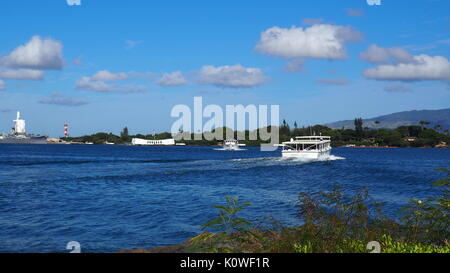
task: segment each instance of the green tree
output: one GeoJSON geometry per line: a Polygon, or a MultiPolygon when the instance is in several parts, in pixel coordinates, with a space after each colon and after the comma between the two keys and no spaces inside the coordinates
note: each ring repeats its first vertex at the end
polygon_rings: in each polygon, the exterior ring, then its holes
{"type": "Polygon", "coordinates": [[[354,122],[355,130],[355,135],[358,140],[360,140],[363,136],[363,122],[362,118],[355,118],[354,122]]]}
{"type": "Polygon", "coordinates": [[[426,121],[422,121],[424,120],[420,121],[419,122],[419,123],[421,126],[423,132],[425,126],[430,124],[430,122],[426,121]]]}
{"type": "Polygon", "coordinates": [[[434,130],[438,131],[438,132],[442,130],[442,126],[438,124],[434,126],[434,130]]]}
{"type": "Polygon", "coordinates": [[[126,127],[121,131],[120,136],[123,141],[127,141],[129,137],[129,132],[127,127],[126,127]]]}
{"type": "Polygon", "coordinates": [[[214,230],[228,234],[235,232],[248,230],[252,225],[251,223],[242,218],[237,217],[236,214],[244,208],[252,204],[249,202],[239,202],[239,198],[237,197],[226,196],[227,205],[217,205],[213,207],[219,210],[219,216],[216,218],[202,225],[202,229],[212,228],[214,230]]]}
{"type": "Polygon", "coordinates": [[[280,129],[280,135],[284,136],[288,136],[289,138],[290,134],[290,129],[289,125],[286,121],[284,118],[281,126],[280,129]]]}

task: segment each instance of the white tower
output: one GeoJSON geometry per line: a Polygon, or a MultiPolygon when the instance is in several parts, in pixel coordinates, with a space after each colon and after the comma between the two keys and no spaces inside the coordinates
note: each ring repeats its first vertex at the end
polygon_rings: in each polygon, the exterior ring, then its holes
{"type": "Polygon", "coordinates": [[[17,111],[17,116],[16,120],[12,121],[15,123],[15,127],[14,129],[16,134],[20,134],[22,135],[26,134],[25,127],[25,120],[20,119],[20,113],[21,112],[17,111]]]}

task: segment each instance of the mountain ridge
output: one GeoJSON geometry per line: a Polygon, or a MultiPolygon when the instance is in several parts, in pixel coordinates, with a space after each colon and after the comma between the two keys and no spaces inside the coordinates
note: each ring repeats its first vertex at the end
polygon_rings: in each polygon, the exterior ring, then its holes
{"type": "MultiPolygon", "coordinates": [[[[450,130],[450,107],[445,109],[433,110],[414,110],[398,112],[367,119],[363,119],[363,126],[373,129],[379,128],[394,129],[403,126],[408,126],[415,125],[420,126],[419,122],[424,121],[431,122],[426,127],[432,128],[437,125],[442,126],[442,129],[450,130]],[[380,123],[376,125],[375,121],[379,121],[380,123]]],[[[354,120],[342,120],[324,124],[324,125],[333,129],[354,129],[354,120]]]]}

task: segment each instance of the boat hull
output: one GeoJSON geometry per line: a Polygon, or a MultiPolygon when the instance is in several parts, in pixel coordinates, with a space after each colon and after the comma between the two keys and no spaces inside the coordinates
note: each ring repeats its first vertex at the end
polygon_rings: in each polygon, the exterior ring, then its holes
{"type": "Polygon", "coordinates": [[[240,146],[235,146],[225,145],[223,148],[223,150],[233,151],[240,150],[239,147],[240,146]]]}
{"type": "Polygon", "coordinates": [[[32,137],[22,138],[8,137],[0,138],[0,144],[47,144],[47,137],[45,136],[41,136],[39,137],[32,137]]]}
{"type": "Polygon", "coordinates": [[[325,158],[330,156],[331,150],[327,150],[325,151],[283,151],[282,153],[282,157],[285,158],[290,158],[307,159],[311,159],[313,160],[318,159],[325,158]]]}

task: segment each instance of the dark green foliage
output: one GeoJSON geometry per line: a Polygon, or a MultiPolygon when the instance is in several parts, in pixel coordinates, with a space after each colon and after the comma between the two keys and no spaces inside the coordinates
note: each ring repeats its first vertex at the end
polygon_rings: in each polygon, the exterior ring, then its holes
{"type": "Polygon", "coordinates": [[[107,142],[117,144],[126,144],[131,142],[132,138],[155,139],[163,139],[172,138],[171,133],[165,132],[159,134],[153,135],[148,134],[148,135],[139,134],[133,135],[129,135],[128,128],[126,127],[121,131],[120,136],[118,136],[112,133],[108,133],[100,132],[95,134],[82,136],[78,137],[70,137],[63,139],[67,141],[82,142],[91,142],[95,144],[104,144],[107,142]]]}
{"type": "MultiPolygon", "coordinates": [[[[295,121],[292,130],[285,118],[278,128],[280,142],[287,141],[291,138],[297,136],[314,135],[327,135],[332,137],[332,146],[339,146],[349,144],[354,144],[358,146],[383,146],[406,147],[432,147],[443,142],[450,143],[450,137],[448,129],[448,113],[450,109],[427,111],[413,111],[398,113],[381,117],[379,119],[365,120],[361,118],[357,118],[352,121],[354,125],[354,129],[347,129],[351,125],[347,123],[340,129],[332,129],[326,126],[319,125],[302,127],[295,121]],[[394,128],[396,122],[409,120],[416,119],[413,123],[418,125],[402,126],[395,129],[383,129],[382,127],[394,128]],[[371,121],[375,125],[371,128],[367,127],[371,121]],[[422,116],[428,120],[417,119],[418,116],[422,116]]],[[[138,134],[134,136],[128,135],[128,128],[125,127],[119,137],[109,134],[108,141],[118,144],[129,143],[133,137],[152,139],[161,139],[174,137],[170,133],[166,132],[154,135],[148,135],[138,134]]],[[[181,131],[179,132],[191,136],[191,140],[187,139],[180,140],[189,145],[217,145],[217,143],[228,138],[226,134],[226,127],[214,129],[213,133],[218,130],[222,131],[220,139],[208,140],[202,134],[199,141],[194,138],[195,134],[181,131]]],[[[256,129],[257,140],[249,140],[250,131],[238,132],[229,129],[236,140],[238,137],[239,133],[243,133],[245,140],[239,139],[241,143],[251,146],[255,146],[265,143],[269,143],[270,140],[261,140],[261,129],[256,129]]],[[[87,141],[101,144],[105,142],[103,132],[89,136],[85,136],[68,139],[82,142],[87,141]]],[[[272,131],[272,126],[267,126],[269,133],[272,131]]]]}
{"type": "Polygon", "coordinates": [[[437,181],[434,185],[442,190],[441,196],[423,201],[414,200],[407,206],[401,210],[402,218],[398,221],[390,218],[382,213],[382,204],[371,201],[366,188],[359,189],[351,198],[345,194],[340,187],[334,187],[330,192],[321,192],[314,194],[300,193],[299,198],[299,216],[304,223],[299,226],[287,227],[271,219],[265,219],[257,228],[251,229],[252,224],[240,218],[235,217],[236,213],[242,210],[249,203],[239,203],[237,198],[227,197],[227,206],[215,206],[219,211],[219,217],[207,223],[203,227],[212,227],[219,233],[204,233],[190,240],[187,252],[246,252],[259,253],[263,252],[332,253],[366,253],[371,251],[368,247],[368,243],[374,241],[378,242],[381,248],[381,252],[388,253],[450,253],[449,233],[450,227],[450,169],[438,169],[447,173],[448,177],[437,181]]]}
{"type": "Polygon", "coordinates": [[[361,139],[363,136],[363,122],[362,118],[356,118],[354,122],[355,130],[355,135],[358,140],[362,140],[361,139]]]}
{"type": "Polygon", "coordinates": [[[236,214],[244,208],[251,205],[248,201],[243,203],[239,202],[239,198],[237,197],[226,196],[227,205],[216,205],[213,207],[219,210],[219,216],[216,218],[202,225],[202,229],[206,229],[210,228],[216,231],[223,232],[227,234],[230,234],[234,232],[245,231],[249,229],[252,225],[251,223],[242,218],[238,218],[236,214]]]}
{"type": "Polygon", "coordinates": [[[402,221],[407,228],[405,231],[412,240],[417,240],[428,243],[437,244],[442,243],[440,240],[444,237],[450,239],[450,170],[446,169],[437,169],[440,171],[446,172],[448,176],[445,178],[437,181],[432,185],[441,189],[442,195],[436,198],[429,198],[425,201],[417,200],[411,200],[409,205],[402,209],[402,221]]]}
{"type": "Polygon", "coordinates": [[[122,141],[126,142],[130,142],[131,140],[129,136],[129,132],[127,127],[126,127],[121,131],[120,136],[122,140],[122,141]]]}
{"type": "MultiPolygon", "coordinates": [[[[354,119],[355,129],[332,129],[322,125],[317,125],[299,128],[296,121],[293,130],[284,119],[280,127],[267,126],[267,131],[270,133],[272,129],[279,128],[279,142],[287,141],[296,136],[318,135],[331,136],[333,146],[342,146],[348,144],[354,144],[358,146],[377,146],[381,147],[385,146],[398,147],[433,147],[442,142],[450,143],[450,136],[447,130],[437,125],[435,129],[423,128],[420,126],[402,126],[395,129],[370,129],[363,126],[363,120],[360,118],[354,119]]],[[[247,130],[239,132],[226,127],[214,129],[211,133],[218,131],[222,139],[207,140],[205,136],[208,132],[201,134],[196,134],[185,132],[179,132],[191,137],[187,139],[180,140],[188,145],[216,145],[220,142],[228,138],[226,132],[230,131],[233,138],[248,146],[257,146],[263,143],[269,143],[271,140],[262,140],[262,129],[258,129],[253,132],[257,135],[257,140],[250,139],[251,132],[247,130]],[[244,136],[244,140],[238,136],[244,136]]],[[[123,144],[130,143],[133,137],[148,139],[165,139],[174,137],[169,132],[165,132],[153,135],[145,135],[141,134],[129,135],[127,126],[125,127],[118,136],[111,133],[99,133],[91,135],[78,137],[71,137],[67,138],[68,141],[87,142],[92,142],[96,144],[104,144],[106,140],[118,144],[123,144]]]]}

